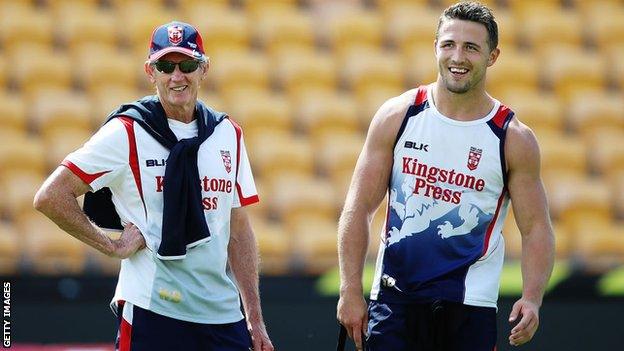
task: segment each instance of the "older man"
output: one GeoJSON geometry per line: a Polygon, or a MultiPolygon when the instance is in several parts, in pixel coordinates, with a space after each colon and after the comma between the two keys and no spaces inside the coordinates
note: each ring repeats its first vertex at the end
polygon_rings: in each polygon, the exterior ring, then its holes
{"type": "Polygon", "coordinates": [[[192,25],[172,21],[155,29],[152,35],[148,59],[144,67],[148,79],[156,87],[156,94],[119,107],[84,146],[69,155],[45,182],[35,197],[34,206],[68,233],[105,254],[122,259],[118,283],[112,304],[119,318],[118,350],[250,350],[273,350],[263,320],[258,292],[257,249],[253,233],[244,206],[255,203],[258,199],[240,127],[226,115],[210,108],[196,98],[200,84],[207,75],[209,64],[204,52],[201,35],[192,25]],[[99,226],[123,228],[120,239],[110,239],[99,226]],[[76,198],[88,192],[85,198],[85,213],[79,206],[76,198]],[[240,300],[243,304],[245,316],[241,312],[240,300]]]}

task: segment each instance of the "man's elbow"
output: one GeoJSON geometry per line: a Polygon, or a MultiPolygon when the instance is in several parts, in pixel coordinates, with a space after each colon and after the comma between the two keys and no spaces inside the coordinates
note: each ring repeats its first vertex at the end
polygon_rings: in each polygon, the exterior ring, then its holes
{"type": "Polygon", "coordinates": [[[44,184],[37,192],[33,200],[33,205],[36,210],[44,214],[48,213],[49,209],[53,206],[52,201],[53,203],[53,197],[49,188],[44,184]]]}

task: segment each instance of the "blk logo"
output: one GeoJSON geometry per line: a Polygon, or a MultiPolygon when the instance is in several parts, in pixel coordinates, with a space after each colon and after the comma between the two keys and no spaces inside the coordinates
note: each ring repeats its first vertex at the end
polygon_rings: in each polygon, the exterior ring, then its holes
{"type": "Polygon", "coordinates": [[[159,160],[155,159],[150,159],[146,160],[146,167],[156,167],[165,166],[166,162],[166,160],[164,159],[159,160]]]}
{"type": "Polygon", "coordinates": [[[428,149],[429,145],[427,144],[419,143],[411,141],[406,141],[404,145],[405,148],[409,148],[422,151],[428,152],[428,149]]]}

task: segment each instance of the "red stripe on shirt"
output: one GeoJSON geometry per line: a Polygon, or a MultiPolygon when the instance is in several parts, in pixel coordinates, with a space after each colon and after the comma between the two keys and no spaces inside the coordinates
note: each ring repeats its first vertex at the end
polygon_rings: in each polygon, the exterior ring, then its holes
{"type": "Polygon", "coordinates": [[[489,243],[490,238],[494,227],[498,219],[499,214],[502,204],[504,198],[506,193],[506,188],[503,188],[498,200],[496,209],[493,217],[487,229],[484,242],[484,247],[481,255],[485,255],[488,249],[489,243]]]}
{"type": "Polygon", "coordinates": [[[132,331],[132,324],[123,318],[123,307],[125,301],[120,301],[120,306],[119,313],[121,313],[120,321],[119,334],[119,347],[118,351],[130,351],[132,331]]]}
{"type": "Polygon", "coordinates": [[[70,161],[65,159],[61,163],[61,165],[65,166],[87,184],[90,184],[97,179],[107,173],[111,172],[110,170],[97,173],[91,174],[85,172],[76,165],[70,161]]]}
{"type": "Polygon", "coordinates": [[[505,121],[506,118],[510,111],[510,109],[504,105],[500,105],[498,110],[492,120],[499,128],[503,128],[505,121]]]}
{"type": "Polygon", "coordinates": [[[427,86],[419,86],[417,92],[415,99],[415,106],[417,106],[421,104],[427,100],[427,86]]]}
{"type": "Polygon", "coordinates": [[[145,202],[142,189],[142,185],[138,160],[138,154],[137,149],[136,138],[134,130],[134,122],[131,118],[127,117],[119,117],[119,119],[122,123],[126,129],[128,135],[129,147],[129,164],[134,177],[135,181],[144,209],[146,216],[147,212],[145,202]]]}
{"type": "Polygon", "coordinates": [[[236,181],[235,183],[239,199],[241,206],[244,206],[258,202],[259,202],[259,198],[257,194],[249,197],[245,198],[242,193],[241,187],[238,181],[238,175],[239,171],[240,163],[241,143],[242,131],[241,127],[234,121],[230,118],[228,118],[232,124],[235,130],[236,134],[237,149],[236,154],[236,181]]]}

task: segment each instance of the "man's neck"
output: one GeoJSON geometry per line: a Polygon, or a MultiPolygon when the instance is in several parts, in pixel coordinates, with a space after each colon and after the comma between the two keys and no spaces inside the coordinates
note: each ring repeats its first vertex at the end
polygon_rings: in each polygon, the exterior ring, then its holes
{"type": "Polygon", "coordinates": [[[161,102],[164,109],[167,117],[184,123],[189,123],[195,119],[194,110],[195,112],[195,103],[191,106],[177,106],[173,107],[161,102]]]}
{"type": "Polygon", "coordinates": [[[443,86],[442,82],[438,81],[434,85],[432,91],[432,98],[437,109],[441,113],[445,116],[460,121],[470,121],[479,119],[484,117],[491,111],[494,106],[494,101],[486,92],[484,88],[475,87],[468,92],[460,94],[451,92],[443,86]]]}

